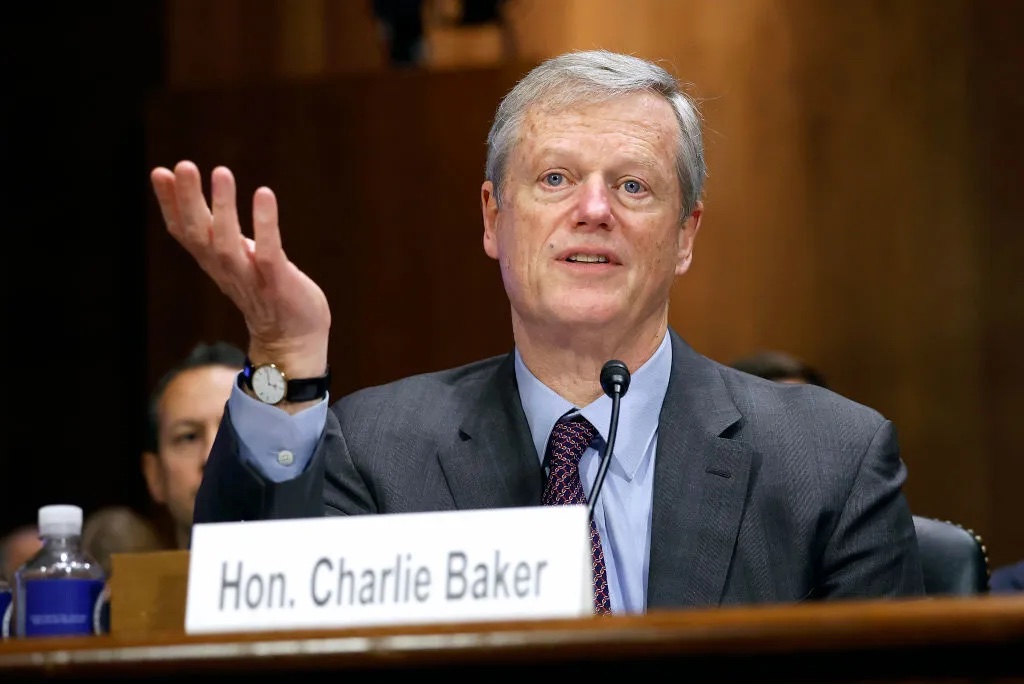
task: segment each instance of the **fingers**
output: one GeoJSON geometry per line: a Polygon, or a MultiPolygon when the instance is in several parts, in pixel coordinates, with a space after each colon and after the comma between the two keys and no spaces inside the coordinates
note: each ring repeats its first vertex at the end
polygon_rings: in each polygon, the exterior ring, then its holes
{"type": "Polygon", "coordinates": [[[175,197],[174,176],[173,172],[166,168],[158,167],[151,172],[151,183],[158,201],[162,217],[169,232],[176,238],[180,237],[181,224],[177,209],[177,201],[175,197]]]}
{"type": "Polygon", "coordinates": [[[172,171],[160,166],[151,172],[151,179],[168,231],[187,248],[218,283],[239,277],[245,269],[244,263],[252,261],[265,283],[273,283],[288,263],[283,251],[278,222],[278,209],[275,195],[269,188],[260,187],[253,196],[253,240],[243,237],[237,209],[237,187],[231,170],[222,166],[215,168],[211,175],[212,213],[204,197],[199,169],[191,161],[180,161],[172,171]]]}
{"type": "Polygon", "coordinates": [[[223,258],[236,259],[240,258],[243,253],[241,247],[241,228],[238,218],[236,200],[236,186],[234,178],[229,169],[221,166],[214,169],[211,178],[212,202],[213,206],[212,223],[212,242],[214,250],[223,258]]]}
{"type": "Polygon", "coordinates": [[[174,173],[175,200],[184,239],[193,244],[206,244],[210,238],[209,234],[212,227],[212,217],[203,193],[201,179],[199,171],[195,164],[189,161],[182,161],[175,166],[174,173]]]}
{"type": "Polygon", "coordinates": [[[261,274],[268,283],[273,282],[285,262],[278,222],[278,209],[275,195],[269,188],[261,187],[255,193],[253,199],[253,233],[255,245],[254,256],[261,274]]]}

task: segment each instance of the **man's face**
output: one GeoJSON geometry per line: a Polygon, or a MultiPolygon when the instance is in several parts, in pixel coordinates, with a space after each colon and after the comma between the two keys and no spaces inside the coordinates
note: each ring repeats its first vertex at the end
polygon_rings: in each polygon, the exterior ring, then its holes
{"type": "Polygon", "coordinates": [[[700,220],[700,207],[681,223],[682,201],[675,162],[679,131],[671,104],[655,94],[639,93],[604,102],[553,111],[535,107],[528,111],[508,163],[502,207],[499,211],[495,190],[488,181],[482,189],[485,252],[499,262],[504,284],[512,305],[514,319],[534,329],[554,331],[592,325],[596,330],[614,322],[627,330],[665,320],[672,280],[687,270],[700,220]]]}
{"type": "Polygon", "coordinates": [[[207,366],[187,370],[179,374],[168,384],[159,404],[158,454],[145,454],[144,459],[145,473],[150,493],[154,500],[167,506],[180,533],[186,533],[191,528],[195,498],[202,478],[202,474],[238,370],[222,366],[207,366]]]}

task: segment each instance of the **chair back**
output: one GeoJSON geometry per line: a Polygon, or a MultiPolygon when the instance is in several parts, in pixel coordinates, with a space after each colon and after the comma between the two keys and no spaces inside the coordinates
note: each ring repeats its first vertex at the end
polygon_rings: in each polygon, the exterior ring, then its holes
{"type": "Polygon", "coordinates": [[[946,595],[974,595],[988,592],[989,566],[986,549],[981,538],[972,531],[952,522],[920,516],[913,516],[924,577],[925,591],[927,595],[941,596],[946,595]]]}

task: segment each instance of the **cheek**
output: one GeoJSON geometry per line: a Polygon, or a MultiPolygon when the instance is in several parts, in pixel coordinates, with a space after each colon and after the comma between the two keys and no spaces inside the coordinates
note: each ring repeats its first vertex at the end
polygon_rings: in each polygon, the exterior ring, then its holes
{"type": "Polygon", "coordinates": [[[644,280],[653,287],[660,286],[661,281],[666,278],[675,276],[678,265],[678,258],[680,246],[677,233],[666,234],[660,231],[653,232],[644,234],[634,242],[635,256],[641,265],[639,272],[644,280]]]}
{"type": "Polygon", "coordinates": [[[637,255],[641,257],[640,261],[646,270],[655,271],[661,268],[666,262],[674,259],[676,252],[675,244],[671,240],[664,237],[652,234],[645,234],[635,244],[637,255]]]}
{"type": "Polygon", "coordinates": [[[531,220],[529,216],[519,215],[515,221],[510,221],[499,237],[500,258],[503,270],[522,273],[529,269],[530,263],[536,251],[536,247],[533,243],[533,238],[530,231],[531,220]]]}
{"type": "Polygon", "coordinates": [[[182,453],[177,455],[168,462],[167,472],[168,490],[173,491],[186,491],[192,489],[201,481],[203,461],[200,454],[202,448],[191,449],[189,454],[182,453]]]}

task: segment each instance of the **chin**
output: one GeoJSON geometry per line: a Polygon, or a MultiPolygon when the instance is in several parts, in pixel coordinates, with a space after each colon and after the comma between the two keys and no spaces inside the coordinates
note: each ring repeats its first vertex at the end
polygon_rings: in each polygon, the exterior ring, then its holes
{"type": "Polygon", "coordinates": [[[568,325],[589,326],[599,327],[625,320],[625,312],[619,301],[606,297],[583,296],[579,297],[566,296],[550,308],[552,318],[568,325]]]}

